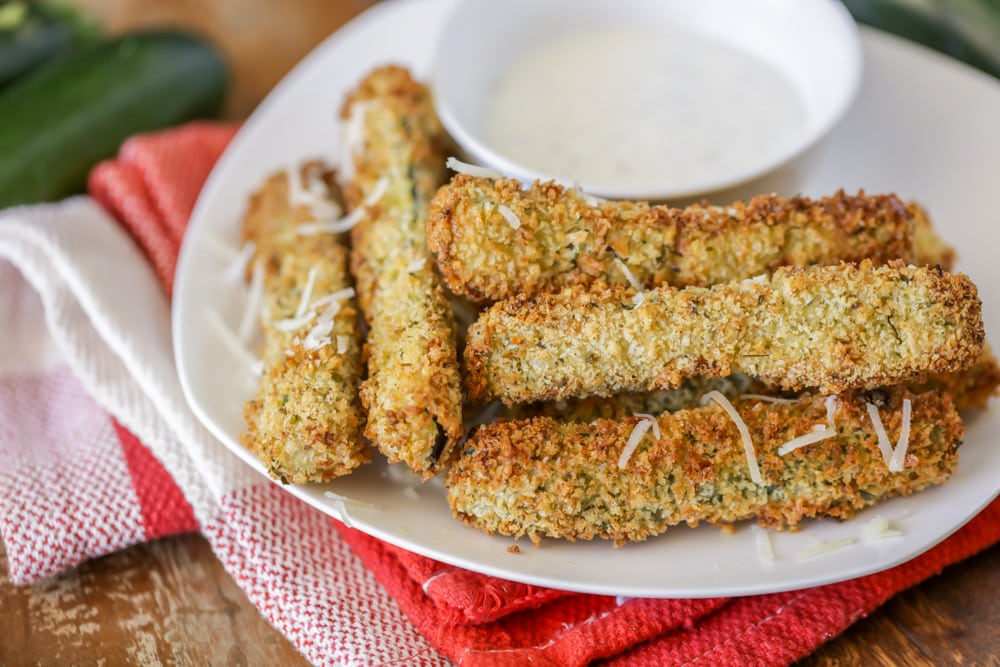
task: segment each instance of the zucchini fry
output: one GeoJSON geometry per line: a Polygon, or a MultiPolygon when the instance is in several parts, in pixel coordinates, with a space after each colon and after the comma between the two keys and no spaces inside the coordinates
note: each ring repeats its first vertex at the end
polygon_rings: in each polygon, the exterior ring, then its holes
{"type": "MultiPolygon", "coordinates": [[[[786,265],[832,264],[870,259],[879,265],[895,258],[916,263],[914,220],[920,219],[926,233],[926,217],[916,205],[905,206],[895,195],[836,195],[816,200],[800,197],[789,199],[768,195],[722,207],[700,204],[681,209],[638,202],[589,203],[587,196],[552,182],[536,183],[525,191],[517,180],[475,178],[460,174],[439,190],[432,203],[428,227],[429,245],[451,290],[477,301],[495,301],[519,295],[556,291],[563,287],[604,282],[614,285],[628,285],[621,261],[642,286],[703,286],[756,276],[786,265]]],[[[935,250],[931,232],[923,234],[929,254],[935,250]]]]}
{"type": "Polygon", "coordinates": [[[359,300],[369,326],[366,348],[368,375],[361,388],[361,400],[368,414],[365,434],[391,462],[403,461],[417,474],[426,479],[436,473],[447,460],[452,447],[462,435],[461,388],[456,349],[454,316],[426,246],[426,213],[429,200],[444,178],[444,160],[441,146],[445,136],[432,108],[429,92],[400,67],[382,67],[369,74],[350,95],[344,107],[352,172],[345,184],[345,197],[353,208],[368,206],[368,213],[352,231],[352,268],[357,280],[359,300]]]}
{"type": "MultiPolygon", "coordinates": [[[[247,428],[240,441],[263,461],[271,475],[285,483],[323,482],[348,473],[370,459],[370,449],[361,439],[361,411],[357,396],[361,370],[358,312],[352,298],[337,299],[337,305],[307,306],[303,317],[295,318],[308,284],[310,302],[349,288],[348,252],[344,244],[332,235],[304,236],[297,234],[298,227],[315,223],[315,217],[308,206],[290,204],[288,175],[281,173],[271,176],[251,199],[244,223],[244,238],[255,243],[255,256],[264,263],[263,372],[255,397],[244,406],[247,428]],[[313,335],[313,329],[332,313],[332,326],[321,335],[313,335]],[[303,322],[300,326],[287,326],[296,318],[303,322]]],[[[332,187],[332,174],[322,174],[320,165],[311,163],[302,168],[300,176],[304,181],[322,179],[332,187]]]]}
{"type": "Polygon", "coordinates": [[[860,509],[891,496],[906,495],[945,481],[954,471],[964,427],[949,397],[933,391],[917,395],[898,387],[865,394],[845,394],[836,399],[833,417],[835,436],[780,455],[781,445],[828,422],[826,398],[806,396],[794,404],[769,404],[754,400],[734,401],[734,406],[749,429],[763,484],[753,483],[736,423],[718,405],[707,406],[658,417],[659,438],[650,430],[621,468],[623,451],[639,419],[598,420],[589,424],[563,422],[548,418],[502,422],[478,428],[468,439],[446,477],[448,501],[456,518],[487,532],[529,537],[537,543],[542,536],[575,539],[607,538],[618,544],[654,536],[679,523],[727,524],[756,517],[763,526],[786,527],[812,516],[851,517],[860,509]],[[903,399],[911,399],[912,413],[903,471],[891,473],[882,455],[866,403],[874,403],[891,441],[895,444],[901,431],[903,399]]]}
{"type": "Polygon", "coordinates": [[[787,392],[813,388],[828,393],[871,388],[913,380],[927,373],[955,372],[972,366],[981,358],[983,342],[981,306],[975,287],[966,276],[893,263],[879,268],[866,261],[856,265],[778,269],[770,278],[752,279],[704,288],[659,288],[632,297],[621,288],[593,292],[578,288],[501,302],[486,310],[469,330],[465,353],[470,399],[481,402],[499,398],[507,404],[676,387],[688,377],[721,377],[741,372],[787,392]]]}

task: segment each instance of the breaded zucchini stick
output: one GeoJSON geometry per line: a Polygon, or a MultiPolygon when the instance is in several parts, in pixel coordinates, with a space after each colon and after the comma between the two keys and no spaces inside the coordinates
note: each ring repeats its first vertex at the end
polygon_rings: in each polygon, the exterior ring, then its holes
{"type": "Polygon", "coordinates": [[[762,526],[789,527],[808,517],[829,516],[844,519],[884,498],[909,494],[945,481],[954,471],[964,428],[948,396],[933,392],[915,395],[905,389],[895,388],[866,394],[842,394],[834,403],[835,436],[780,455],[777,450],[785,443],[827,422],[827,401],[822,397],[805,397],[795,404],[770,404],[752,400],[733,402],[749,431],[763,484],[753,482],[737,426],[722,408],[713,405],[662,416],[657,419],[660,436],[649,430],[621,469],[623,451],[638,419],[600,420],[590,423],[569,423],[541,417],[525,421],[509,421],[481,427],[470,436],[446,477],[448,500],[456,517],[489,533],[529,537],[536,542],[543,536],[577,539],[607,538],[618,544],[657,535],[680,523],[728,524],[756,516],[762,526]],[[903,471],[891,473],[881,452],[867,404],[874,403],[893,445],[900,437],[903,399],[911,399],[910,429],[903,471]]]}
{"type": "Polygon", "coordinates": [[[778,269],[770,278],[752,279],[702,288],[659,288],[643,293],[640,306],[621,288],[592,293],[576,286],[557,294],[507,300],[487,309],[469,330],[465,353],[470,399],[483,402],[499,397],[505,404],[677,387],[687,377],[720,377],[742,372],[783,390],[817,388],[827,393],[905,382],[923,374],[958,371],[972,366],[981,358],[983,341],[981,306],[975,287],[966,276],[895,263],[878,268],[867,261],[855,265],[778,269]]]}
{"type": "Polygon", "coordinates": [[[360,303],[369,326],[367,345],[368,378],[362,384],[361,399],[368,414],[365,434],[391,462],[403,461],[416,473],[427,479],[437,472],[462,434],[461,389],[456,349],[454,316],[426,246],[426,211],[429,200],[444,178],[443,131],[433,111],[428,89],[414,81],[403,67],[383,67],[370,73],[349,96],[343,111],[352,145],[353,174],[345,185],[345,196],[354,208],[369,202],[371,213],[352,230],[352,267],[357,280],[360,303]]]}
{"type": "Polygon", "coordinates": [[[475,178],[460,174],[439,190],[432,203],[428,227],[429,245],[451,290],[477,301],[491,301],[602,281],[614,285],[629,285],[620,260],[643,286],[703,286],[755,276],[785,265],[831,264],[868,258],[880,264],[896,258],[915,263],[914,218],[922,214],[915,205],[906,206],[894,195],[836,195],[816,200],[767,195],[721,207],[700,204],[681,209],[638,202],[589,203],[585,195],[552,182],[536,183],[524,191],[517,180],[475,178]]]}
{"type": "Polygon", "coordinates": [[[925,380],[910,384],[911,391],[937,390],[949,394],[959,410],[974,409],[984,409],[990,398],[996,395],[1000,386],[1000,365],[988,344],[985,344],[982,356],[974,366],[966,370],[954,373],[931,374],[925,380]]]}
{"type": "MultiPolygon", "coordinates": [[[[248,430],[240,437],[244,446],[257,454],[272,476],[286,483],[322,482],[346,474],[370,459],[370,450],[361,437],[361,410],[357,396],[361,372],[358,311],[352,298],[337,299],[338,305],[307,306],[298,326],[294,322],[307,288],[311,302],[350,288],[347,248],[333,235],[300,236],[296,228],[316,222],[310,207],[290,204],[288,174],[282,173],[271,176],[251,198],[244,222],[244,238],[255,243],[255,256],[264,262],[263,373],[255,397],[244,406],[248,430]],[[332,326],[320,324],[334,311],[332,326]]],[[[309,164],[301,169],[302,180],[323,178],[330,184],[333,176],[322,173],[319,164],[309,164]]]]}

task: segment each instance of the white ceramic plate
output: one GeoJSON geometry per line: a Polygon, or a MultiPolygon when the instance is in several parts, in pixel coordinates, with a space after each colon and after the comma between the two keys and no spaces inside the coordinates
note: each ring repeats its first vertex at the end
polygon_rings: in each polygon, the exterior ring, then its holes
{"type": "MultiPolygon", "coordinates": [[[[885,569],[918,555],[951,534],[996,496],[1000,483],[1000,411],[996,406],[969,419],[958,472],[948,484],[911,497],[886,502],[848,522],[814,521],[797,534],[772,534],[776,563],[768,567],[757,560],[754,531],[743,526],[730,536],[710,527],[672,529],[662,537],[616,549],[606,542],[578,543],[550,540],[536,548],[523,540],[519,554],[508,553],[509,538],[487,536],[452,519],[440,482],[421,485],[379,461],[344,479],[324,485],[283,487],[291,494],[333,516],[346,518],[358,529],[399,546],[451,564],[515,580],[571,590],[628,596],[701,597],[772,592],[828,583],[885,569]],[[864,525],[878,513],[904,532],[902,537],[857,544],[828,555],[801,561],[795,557],[815,538],[824,541],[860,536],[864,525]],[[324,497],[325,490],[359,502],[336,503],[324,497]]],[[[765,180],[720,195],[720,201],[757,192],[824,194],[838,189],[896,192],[925,203],[943,235],[959,249],[960,267],[980,286],[987,332],[1000,333],[1000,235],[996,177],[1000,172],[1000,85],[988,77],[902,40],[865,30],[866,75],[857,103],[828,139],[797,162],[765,180]]],[[[324,42],[279,85],[243,127],[214,170],[197,204],[180,256],[173,310],[175,353],[184,389],[195,413],[224,444],[263,475],[263,467],[237,444],[243,427],[242,404],[252,391],[245,372],[208,326],[205,313],[213,309],[235,323],[241,308],[240,297],[219,278],[227,262],[215,247],[219,239],[237,246],[239,220],[248,194],[270,171],[315,155],[337,156],[336,116],[344,94],[373,66],[394,60],[426,77],[437,32],[451,6],[450,0],[415,0],[380,4],[324,42]]]]}

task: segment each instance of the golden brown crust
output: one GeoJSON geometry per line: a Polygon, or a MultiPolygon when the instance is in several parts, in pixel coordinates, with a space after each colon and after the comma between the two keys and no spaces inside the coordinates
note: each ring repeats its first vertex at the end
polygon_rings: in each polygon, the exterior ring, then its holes
{"type": "Polygon", "coordinates": [[[657,420],[661,435],[657,440],[650,430],[621,470],[618,462],[637,419],[597,420],[591,423],[567,423],[544,417],[523,421],[509,421],[481,427],[471,435],[447,476],[448,500],[456,517],[491,534],[576,539],[607,538],[619,544],[656,535],[679,523],[728,524],[754,517],[764,526],[787,527],[809,517],[828,516],[844,519],[884,498],[916,492],[932,484],[942,484],[954,471],[963,430],[961,421],[949,398],[936,392],[915,395],[900,387],[866,394],[846,394],[838,398],[834,420],[837,436],[782,455],[776,453],[782,444],[828,421],[823,397],[805,397],[795,404],[781,405],[749,400],[734,403],[750,432],[764,484],[753,483],[735,422],[719,407],[713,405],[662,416],[657,420]],[[865,402],[874,401],[893,445],[900,431],[902,400],[912,400],[911,427],[903,473],[890,473],[881,454],[865,402]]]}
{"type": "MultiPolygon", "coordinates": [[[[251,198],[243,227],[245,239],[255,242],[255,257],[264,262],[263,359],[264,370],[254,398],[244,406],[247,428],[240,441],[260,458],[272,476],[286,483],[323,482],[348,473],[370,459],[370,449],[361,439],[361,410],[357,395],[361,372],[358,312],[353,299],[346,299],[333,321],[329,344],[307,350],[303,342],[313,323],[294,331],[280,331],[275,322],[294,316],[310,272],[315,271],[313,299],[350,287],[347,248],[333,235],[299,236],[297,226],[315,222],[308,208],[290,206],[287,176],[281,173],[271,176],[251,198]],[[346,344],[346,352],[338,354],[338,335],[346,344]]],[[[301,169],[303,178],[322,167],[312,162],[301,169]]],[[[323,177],[329,184],[333,176],[327,172],[323,177]]]]}
{"type": "Polygon", "coordinates": [[[938,266],[947,271],[952,270],[956,257],[955,250],[943,241],[933,226],[925,210],[918,205],[912,204],[907,208],[912,214],[914,226],[914,246],[916,258],[916,263],[929,266],[938,266]]]}
{"type": "Polygon", "coordinates": [[[778,269],[769,279],[732,282],[709,288],[659,288],[648,291],[638,308],[620,287],[593,293],[578,287],[556,293],[510,299],[487,309],[470,329],[465,351],[469,398],[483,402],[500,397],[506,404],[677,387],[687,377],[721,377],[741,372],[788,391],[813,387],[829,393],[905,382],[927,373],[955,372],[972,366],[981,357],[983,340],[981,305],[974,285],[966,276],[895,263],[877,268],[867,261],[854,265],[778,269]]]}
{"type": "Polygon", "coordinates": [[[445,135],[433,111],[428,89],[413,80],[404,68],[390,66],[373,70],[348,97],[343,113],[349,126],[358,128],[352,153],[352,174],[345,186],[345,197],[354,209],[384,186],[386,193],[368,207],[369,213],[352,231],[352,268],[357,279],[359,300],[369,326],[367,345],[368,377],[362,385],[361,399],[369,415],[365,433],[391,461],[403,461],[424,479],[436,473],[446,461],[452,448],[462,435],[461,397],[453,313],[426,247],[426,213],[428,201],[444,178],[444,159],[440,148],[445,135]]]}
{"type": "Polygon", "coordinates": [[[894,195],[837,194],[817,200],[766,195],[725,207],[698,204],[682,209],[631,202],[589,203],[584,195],[552,182],[536,183],[525,191],[517,180],[475,178],[459,174],[438,191],[431,205],[428,229],[429,245],[451,290],[478,301],[491,301],[597,282],[623,286],[629,284],[615,260],[620,258],[643,286],[704,286],[768,273],[781,266],[824,264],[870,259],[879,264],[896,258],[915,262],[914,220],[924,214],[914,205],[906,206],[894,195]],[[500,212],[501,204],[517,217],[521,225],[515,230],[500,212]]]}
{"type": "Polygon", "coordinates": [[[1000,365],[989,346],[985,344],[982,356],[976,364],[967,370],[953,373],[931,374],[924,381],[911,384],[911,390],[916,391],[938,390],[949,395],[959,410],[974,409],[985,409],[990,398],[998,394],[1000,387],[1000,365]]]}

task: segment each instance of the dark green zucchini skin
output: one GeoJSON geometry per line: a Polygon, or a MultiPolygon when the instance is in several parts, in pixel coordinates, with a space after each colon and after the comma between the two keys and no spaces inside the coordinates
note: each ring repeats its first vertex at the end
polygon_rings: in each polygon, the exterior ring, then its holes
{"type": "Polygon", "coordinates": [[[0,90],[32,70],[51,60],[65,56],[80,48],[96,42],[100,36],[100,27],[92,18],[72,6],[46,0],[0,0],[0,90]]]}
{"type": "Polygon", "coordinates": [[[59,199],[84,189],[88,172],[99,161],[114,155],[123,141],[130,135],[216,115],[224,99],[227,79],[226,65],[215,48],[195,35],[163,30],[130,34],[111,40],[50,64],[25,77],[0,94],[0,207],[59,199]]]}

